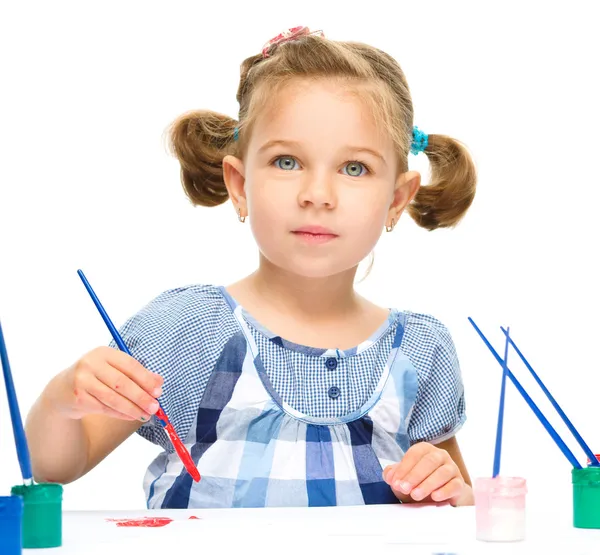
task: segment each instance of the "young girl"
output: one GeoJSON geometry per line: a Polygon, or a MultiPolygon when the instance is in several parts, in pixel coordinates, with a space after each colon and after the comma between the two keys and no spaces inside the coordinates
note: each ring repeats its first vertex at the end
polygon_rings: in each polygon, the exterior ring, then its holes
{"type": "MultiPolygon", "coordinates": [[[[413,128],[413,110],[408,85],[396,60],[366,44],[334,41],[299,27],[270,40],[261,53],[243,61],[238,92],[239,121],[207,110],[186,114],[174,123],[170,136],[187,196],[197,205],[216,206],[230,199],[241,224],[248,219],[260,251],[260,265],[253,274],[227,287],[197,285],[165,291],[124,324],[121,333],[134,358],[108,346],[91,351],[49,383],[29,415],[27,428],[36,480],[67,483],[83,476],[134,432],[164,448],[148,469],[144,483],[148,508],[173,508],[337,505],[434,501],[460,505],[474,502],[470,482],[455,436],[465,420],[463,385],[453,343],[447,329],[432,316],[379,307],[358,295],[353,286],[357,265],[372,251],[383,229],[392,232],[405,208],[419,225],[429,230],[456,225],[474,199],[476,172],[469,154],[461,144],[445,135],[426,135],[413,128]],[[184,468],[156,417],[157,397],[197,465],[203,479],[195,483],[184,468]],[[431,164],[432,183],[421,187],[419,174],[408,170],[408,153],[426,152],[431,164]]],[[[398,285],[407,288],[413,276],[409,268],[398,273],[398,285]]]]}

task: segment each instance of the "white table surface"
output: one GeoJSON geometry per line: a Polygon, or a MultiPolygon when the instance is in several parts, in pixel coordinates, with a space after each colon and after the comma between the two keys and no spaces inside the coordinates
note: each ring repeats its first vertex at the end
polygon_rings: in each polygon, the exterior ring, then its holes
{"type": "Polygon", "coordinates": [[[24,550],[25,554],[86,555],[127,555],[167,553],[171,555],[232,553],[293,554],[313,555],[322,553],[374,555],[379,554],[451,554],[461,555],[558,553],[562,555],[600,555],[600,530],[580,530],[572,527],[570,509],[561,511],[559,506],[527,512],[527,539],[522,542],[505,544],[480,542],[475,539],[475,515],[473,507],[455,508],[445,505],[378,505],[353,507],[183,510],[96,512],[63,512],[63,544],[61,548],[24,550]],[[173,522],[162,528],[136,528],[120,527],[106,519],[142,518],[147,516],[172,518],[173,522]],[[196,516],[200,520],[190,520],[189,516],[196,516]]]}

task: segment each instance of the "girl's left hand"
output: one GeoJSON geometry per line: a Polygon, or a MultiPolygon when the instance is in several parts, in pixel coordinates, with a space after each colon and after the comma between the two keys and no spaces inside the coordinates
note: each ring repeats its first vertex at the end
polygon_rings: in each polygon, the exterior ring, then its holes
{"type": "Polygon", "coordinates": [[[420,502],[429,497],[433,502],[440,502],[449,501],[452,506],[473,504],[473,493],[471,488],[464,480],[458,467],[446,451],[426,442],[422,442],[414,445],[407,451],[401,462],[386,467],[383,472],[383,479],[390,486],[397,497],[404,502],[420,502]]]}

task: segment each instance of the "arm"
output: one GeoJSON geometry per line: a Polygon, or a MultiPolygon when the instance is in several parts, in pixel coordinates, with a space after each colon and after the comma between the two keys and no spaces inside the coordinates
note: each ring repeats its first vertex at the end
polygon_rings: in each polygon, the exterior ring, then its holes
{"type": "Polygon", "coordinates": [[[105,347],[91,352],[69,369],[56,376],[47,386],[32,408],[27,419],[26,430],[31,455],[34,478],[38,481],[57,482],[65,484],[76,480],[93,468],[149,419],[159,405],[149,392],[157,393],[156,388],[162,384],[162,378],[145,370],[138,362],[124,353],[105,347]]]}
{"type": "Polygon", "coordinates": [[[52,408],[42,396],[34,405],[27,419],[26,431],[30,448],[34,479],[39,482],[54,482],[65,484],[75,481],[91,470],[140,427],[141,422],[120,420],[102,415],[90,415],[78,420],[68,418],[52,408]]]}
{"type": "Polygon", "coordinates": [[[472,486],[472,482],[467,469],[458,444],[456,437],[453,437],[436,445],[437,448],[444,449],[448,453],[453,461],[457,466],[462,477],[467,485],[472,486]]]}

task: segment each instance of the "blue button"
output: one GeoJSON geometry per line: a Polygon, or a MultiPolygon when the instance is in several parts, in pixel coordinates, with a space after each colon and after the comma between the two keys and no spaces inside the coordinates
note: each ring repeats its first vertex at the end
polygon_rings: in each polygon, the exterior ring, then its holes
{"type": "Polygon", "coordinates": [[[339,397],[341,392],[339,388],[337,386],[333,386],[328,390],[328,394],[330,398],[335,399],[339,397]]]}
{"type": "Polygon", "coordinates": [[[331,370],[333,370],[337,368],[338,362],[336,358],[328,358],[326,362],[326,367],[331,370]]]}

